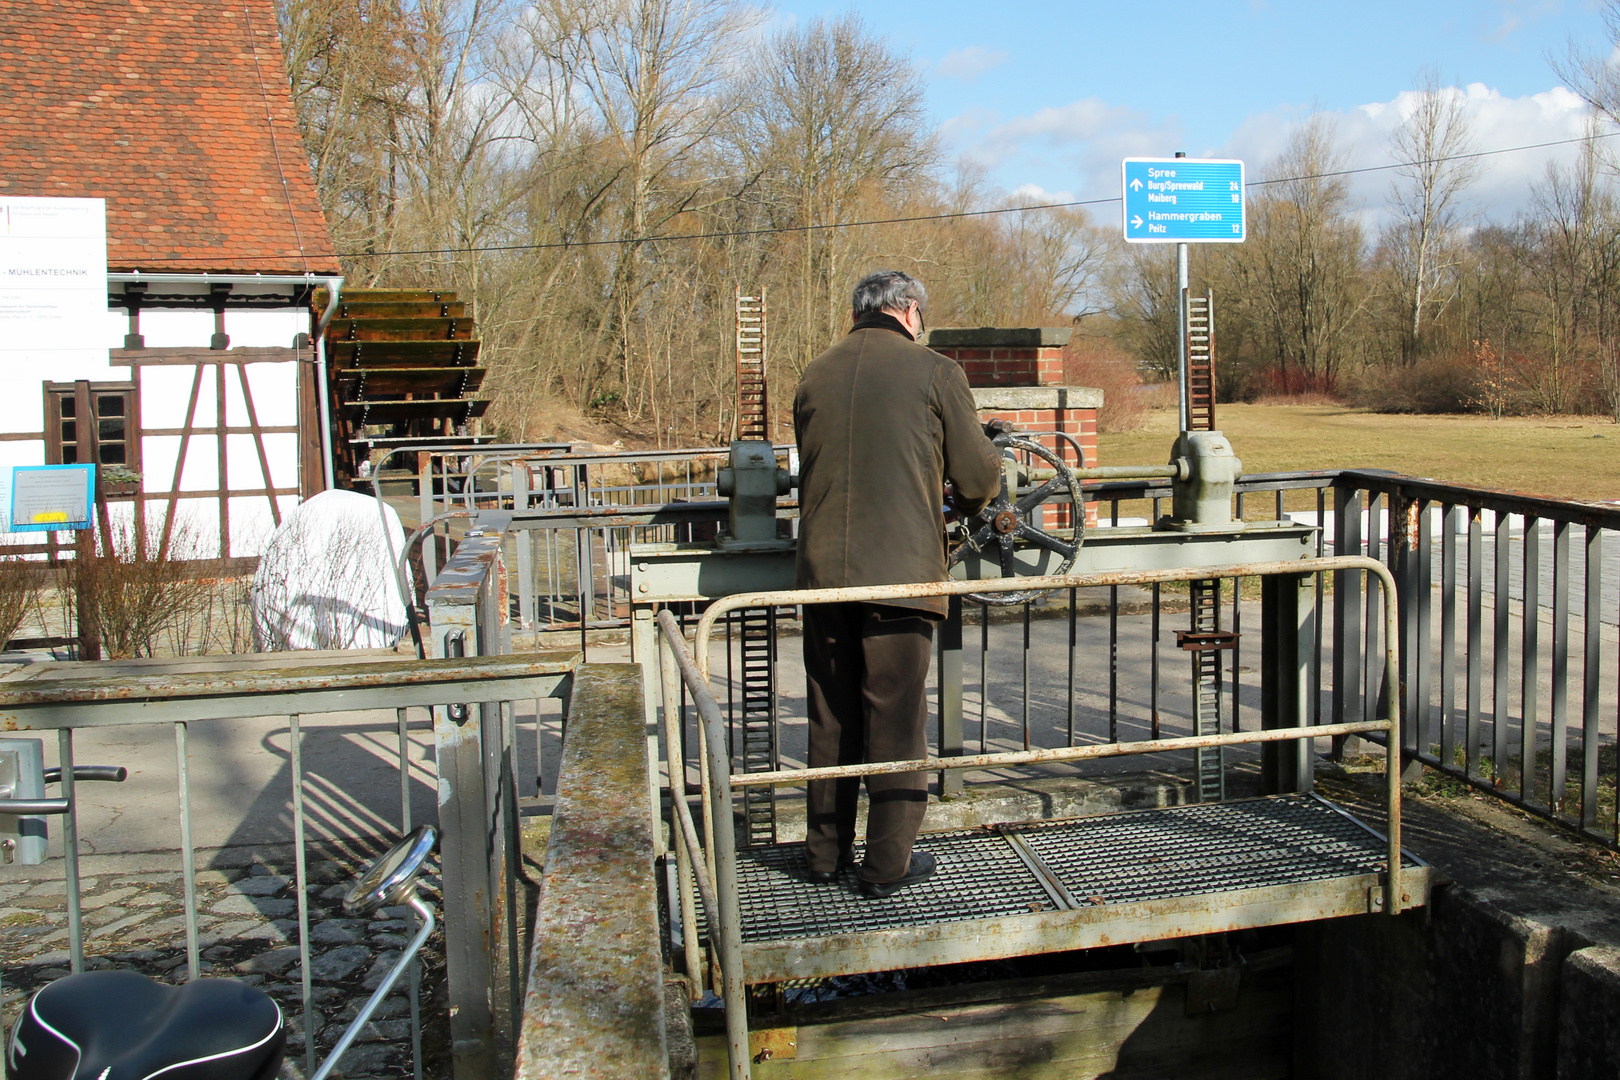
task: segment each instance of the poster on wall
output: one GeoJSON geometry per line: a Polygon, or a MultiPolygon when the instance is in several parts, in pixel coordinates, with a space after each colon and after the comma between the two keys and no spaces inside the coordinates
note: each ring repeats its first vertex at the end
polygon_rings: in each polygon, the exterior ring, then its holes
{"type": "Polygon", "coordinates": [[[106,207],[104,199],[0,197],[0,351],[106,350],[107,301],[106,207]]]}

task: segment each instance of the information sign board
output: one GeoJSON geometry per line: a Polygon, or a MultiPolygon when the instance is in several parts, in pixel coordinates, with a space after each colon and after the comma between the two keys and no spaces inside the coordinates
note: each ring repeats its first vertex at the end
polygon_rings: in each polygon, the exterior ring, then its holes
{"type": "Polygon", "coordinates": [[[1246,237],[1244,162],[1236,160],[1173,158],[1127,158],[1122,161],[1123,237],[1129,243],[1239,243],[1246,237]]]}
{"type": "Polygon", "coordinates": [[[88,529],[91,525],[93,513],[95,464],[74,464],[70,465],[18,466],[13,468],[10,510],[10,529],[14,532],[88,529]]]}
{"type": "Polygon", "coordinates": [[[104,199],[33,197],[4,197],[0,199],[0,351],[106,350],[108,329],[106,212],[104,199]]]}

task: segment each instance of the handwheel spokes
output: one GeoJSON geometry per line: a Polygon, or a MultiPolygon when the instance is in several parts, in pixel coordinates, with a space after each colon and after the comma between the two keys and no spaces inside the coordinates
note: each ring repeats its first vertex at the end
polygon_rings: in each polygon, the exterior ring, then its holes
{"type": "Polygon", "coordinates": [[[1004,534],[999,537],[998,551],[1001,575],[1005,577],[1012,577],[1017,576],[1016,554],[1012,534],[1004,534]]]}
{"type": "Polygon", "coordinates": [[[1020,525],[1017,532],[1018,536],[1067,560],[1072,559],[1078,551],[1078,545],[1065,542],[1059,538],[1026,523],[1020,525]]]}
{"type": "MultiPolygon", "coordinates": [[[[1057,474],[1014,501],[1015,491],[1009,491],[1008,476],[1004,470],[998,495],[979,514],[972,533],[949,551],[948,564],[956,567],[972,553],[987,561],[991,558],[987,546],[994,544],[1001,578],[1016,578],[1021,574],[1017,558],[1018,541],[1023,541],[1057,556],[1061,565],[1043,572],[1050,574],[1065,574],[1073,565],[1082,542],[1083,518],[1082,492],[1073,471],[1057,454],[1030,439],[1004,433],[993,440],[999,451],[1023,452],[1050,464],[1057,474]],[[1029,523],[1032,515],[1047,498],[1065,492],[1073,504],[1075,517],[1072,543],[1052,535],[1029,523]]],[[[1028,602],[1041,594],[1037,591],[966,594],[969,599],[991,605],[1008,605],[1028,602]]]]}
{"type": "Polygon", "coordinates": [[[1043,503],[1047,497],[1060,491],[1067,490],[1067,485],[1062,477],[1055,477],[1036,488],[1030,491],[1015,504],[1014,508],[1021,517],[1027,516],[1031,511],[1043,503]]]}
{"type": "Polygon", "coordinates": [[[954,565],[961,561],[969,552],[978,552],[982,550],[985,543],[989,541],[994,532],[993,524],[987,523],[972,533],[951,550],[948,564],[954,565]]]}

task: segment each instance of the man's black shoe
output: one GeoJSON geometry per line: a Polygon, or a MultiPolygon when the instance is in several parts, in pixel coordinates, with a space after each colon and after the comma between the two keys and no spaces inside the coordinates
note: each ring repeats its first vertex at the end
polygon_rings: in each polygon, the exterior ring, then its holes
{"type": "Polygon", "coordinates": [[[811,870],[807,872],[807,881],[818,884],[832,884],[837,882],[848,869],[855,865],[855,859],[853,850],[846,850],[839,858],[836,869],[832,871],[823,871],[811,870]]]}
{"type": "Polygon", "coordinates": [[[907,873],[895,881],[879,883],[861,880],[859,884],[861,892],[868,897],[880,898],[889,896],[903,887],[924,880],[933,874],[936,868],[936,858],[928,852],[914,850],[911,855],[907,873]]]}

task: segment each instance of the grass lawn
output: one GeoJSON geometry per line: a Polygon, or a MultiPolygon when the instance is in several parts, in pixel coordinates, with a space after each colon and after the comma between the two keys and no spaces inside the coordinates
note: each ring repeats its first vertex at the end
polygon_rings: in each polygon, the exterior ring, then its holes
{"type": "MultiPolygon", "coordinates": [[[[1246,473],[1343,468],[1378,468],[1467,485],[1580,500],[1620,500],[1620,426],[1598,417],[1542,417],[1493,420],[1478,416],[1421,416],[1378,414],[1336,405],[1218,405],[1217,424],[1231,441],[1246,473]]],[[[1162,463],[1167,460],[1177,432],[1177,413],[1171,409],[1151,412],[1141,430],[1100,436],[1099,456],[1103,465],[1162,463]]]]}

